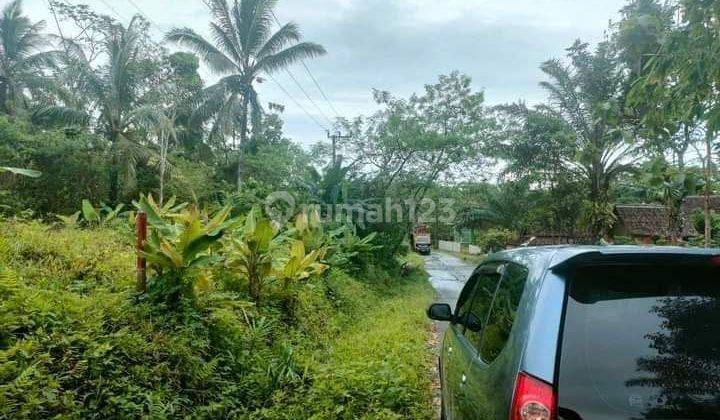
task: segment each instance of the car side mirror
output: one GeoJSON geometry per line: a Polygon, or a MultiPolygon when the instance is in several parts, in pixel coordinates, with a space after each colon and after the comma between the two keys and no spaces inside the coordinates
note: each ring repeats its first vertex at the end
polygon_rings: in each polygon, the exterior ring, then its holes
{"type": "Polygon", "coordinates": [[[450,305],[443,303],[437,303],[433,304],[428,308],[427,313],[428,318],[438,321],[453,321],[453,314],[450,305]]]}

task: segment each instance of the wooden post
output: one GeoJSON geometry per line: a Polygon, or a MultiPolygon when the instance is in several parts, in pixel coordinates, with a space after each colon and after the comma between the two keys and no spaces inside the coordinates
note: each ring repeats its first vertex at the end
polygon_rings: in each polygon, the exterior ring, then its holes
{"type": "Polygon", "coordinates": [[[145,249],[145,244],[147,237],[147,214],[141,211],[137,213],[136,224],[136,244],[137,258],[136,262],[137,274],[137,291],[144,294],[147,290],[146,268],[147,266],[146,260],[142,253],[145,249]]]}

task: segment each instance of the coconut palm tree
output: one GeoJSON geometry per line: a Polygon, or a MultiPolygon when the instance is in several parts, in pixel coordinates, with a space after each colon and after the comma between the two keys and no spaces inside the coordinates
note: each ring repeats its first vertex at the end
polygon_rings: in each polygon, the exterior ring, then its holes
{"type": "Polygon", "coordinates": [[[27,104],[26,92],[35,93],[47,86],[48,80],[40,74],[39,70],[48,65],[52,64],[57,55],[58,51],[40,51],[48,44],[47,39],[42,32],[45,26],[45,21],[33,22],[27,17],[22,14],[22,0],[14,0],[4,7],[0,16],[0,110],[9,114],[15,114],[18,109],[25,108],[27,104]]]}
{"type": "MultiPolygon", "coordinates": [[[[249,116],[252,120],[254,129],[258,128],[262,110],[254,84],[262,82],[261,75],[277,72],[300,60],[325,54],[325,49],[320,45],[308,42],[300,42],[301,36],[298,26],[289,22],[273,33],[275,0],[235,0],[230,6],[226,0],[208,0],[213,19],[210,25],[212,43],[189,28],[174,28],[166,35],[166,39],[189,48],[198,54],[213,72],[223,76],[216,84],[205,89],[195,114],[199,118],[206,121],[213,120],[212,134],[222,136],[239,134],[240,146],[244,145],[248,135],[249,116]]],[[[238,184],[240,181],[240,167],[238,167],[238,184]]]]}
{"type": "Polygon", "coordinates": [[[104,38],[100,44],[105,61],[100,65],[94,64],[87,58],[79,45],[66,41],[65,73],[60,77],[66,85],[65,104],[42,107],[34,112],[34,119],[77,124],[90,124],[112,144],[112,161],[110,171],[110,203],[116,203],[120,197],[122,179],[126,187],[133,185],[135,178],[135,165],[138,159],[147,154],[148,150],[136,134],[147,127],[148,104],[150,106],[153,78],[160,65],[153,64],[152,52],[146,48],[147,21],[136,15],[126,26],[113,21],[102,21],[104,38]]]}

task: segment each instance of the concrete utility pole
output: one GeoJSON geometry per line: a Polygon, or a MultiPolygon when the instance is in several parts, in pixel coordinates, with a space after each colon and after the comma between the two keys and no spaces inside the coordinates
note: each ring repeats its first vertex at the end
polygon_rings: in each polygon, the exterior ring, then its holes
{"type": "Polygon", "coordinates": [[[347,140],[352,137],[349,135],[343,135],[339,132],[332,134],[327,129],[327,138],[331,139],[332,145],[332,166],[334,167],[337,161],[337,151],[336,153],[337,145],[337,140],[347,140]]]}

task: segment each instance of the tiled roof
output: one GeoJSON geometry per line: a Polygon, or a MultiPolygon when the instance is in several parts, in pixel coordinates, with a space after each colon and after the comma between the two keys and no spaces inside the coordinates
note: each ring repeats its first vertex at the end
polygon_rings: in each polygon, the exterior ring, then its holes
{"type": "MultiPolygon", "coordinates": [[[[705,206],[705,196],[689,196],[685,198],[682,206],[682,210],[684,214],[688,215],[692,214],[695,210],[704,210],[705,206]]],[[[710,208],[716,211],[720,211],[720,195],[714,195],[710,197],[710,208]]]]}
{"type": "Polygon", "coordinates": [[[618,218],[618,222],[623,226],[628,234],[640,236],[669,236],[668,219],[668,211],[664,206],[656,205],[616,205],[615,209],[618,218]]]}

